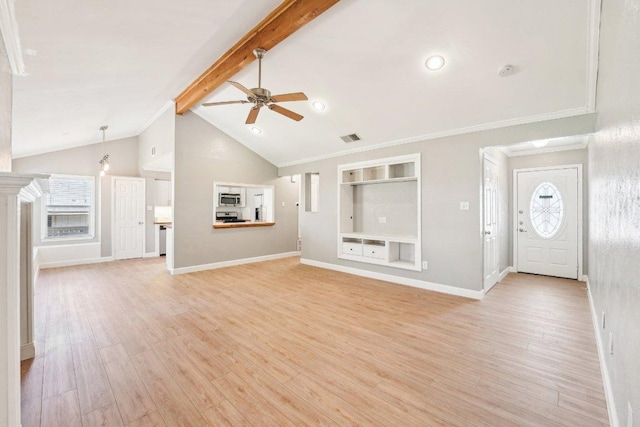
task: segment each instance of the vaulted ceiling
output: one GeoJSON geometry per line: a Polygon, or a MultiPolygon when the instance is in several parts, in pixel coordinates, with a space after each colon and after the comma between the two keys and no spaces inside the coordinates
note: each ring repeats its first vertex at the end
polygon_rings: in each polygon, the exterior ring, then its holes
{"type": "MultiPolygon", "coordinates": [[[[594,0],[531,0],[514,2],[507,0],[442,2],[434,0],[343,0],[268,52],[263,61],[262,85],[274,94],[304,91],[311,101],[280,104],[305,116],[299,123],[263,108],[254,126],[245,123],[250,104],[192,108],[194,112],[276,165],[285,165],[344,152],[483,129],[582,114],[593,111],[595,92],[595,68],[598,15],[594,0]],[[445,67],[434,72],[425,68],[425,59],[433,54],[445,57],[445,67]],[[363,140],[346,144],[338,137],[356,132],[363,140]],[[498,71],[505,65],[513,65],[516,72],[503,78],[498,71]],[[327,104],[324,111],[316,111],[310,104],[317,99],[327,104]],[[251,131],[255,126],[263,132],[258,135],[251,131]]],[[[108,139],[136,135],[146,127],[153,116],[280,2],[273,0],[188,0],[177,2],[165,0],[113,1],[102,3],[61,0],[54,3],[17,1],[16,8],[23,48],[37,50],[37,55],[25,57],[27,76],[14,78],[14,156],[19,156],[100,141],[100,125],[109,124],[108,139]]],[[[201,102],[244,99],[243,93],[230,85],[222,85],[201,102]]],[[[257,87],[257,61],[232,78],[249,88],[257,87]]]]}

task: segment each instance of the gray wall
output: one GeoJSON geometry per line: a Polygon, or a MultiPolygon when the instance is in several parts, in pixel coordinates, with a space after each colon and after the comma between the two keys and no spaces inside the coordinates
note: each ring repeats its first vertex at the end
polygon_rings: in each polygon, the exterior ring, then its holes
{"type": "Polygon", "coordinates": [[[252,257],[296,251],[297,238],[297,217],[298,183],[291,183],[289,177],[278,178],[276,167],[194,114],[190,112],[176,117],[176,129],[174,187],[174,267],[178,268],[252,257]],[[275,185],[275,226],[271,227],[228,229],[213,230],[213,181],[252,184],[275,185]]]}
{"type": "Polygon", "coordinates": [[[509,236],[509,259],[510,265],[513,265],[513,187],[513,170],[517,169],[574,164],[579,164],[583,165],[583,204],[582,208],[583,212],[583,274],[588,274],[588,225],[589,221],[588,204],[588,158],[586,149],[581,149],[531,155],[510,157],[508,164],[508,186],[509,190],[508,194],[509,226],[508,230],[509,236]]]}
{"type": "Polygon", "coordinates": [[[606,311],[606,329],[598,328],[602,341],[607,347],[609,331],[613,333],[614,355],[604,355],[611,380],[617,415],[621,425],[627,426],[627,401],[634,410],[634,426],[640,426],[640,185],[640,9],[637,1],[603,0],[602,5],[597,106],[598,116],[597,131],[589,146],[590,202],[590,256],[589,279],[599,320],[602,311],[606,311]]]}
{"type": "Polygon", "coordinates": [[[302,258],[426,281],[473,290],[482,290],[482,242],[480,226],[481,166],[480,148],[558,136],[591,133],[594,128],[594,114],[577,117],[543,122],[479,132],[367,151],[279,169],[281,175],[314,172],[320,172],[320,211],[316,213],[303,212],[301,216],[302,242],[302,258]],[[422,153],[422,258],[430,263],[427,271],[415,272],[337,259],[337,165],[394,156],[411,153],[422,153]],[[470,201],[470,211],[459,211],[460,201],[470,201]]]}
{"type": "MultiPolygon", "coordinates": [[[[111,256],[111,176],[138,176],[138,144],[137,137],[106,142],[105,146],[101,143],[15,159],[13,161],[13,171],[20,173],[38,173],[94,176],[97,184],[96,193],[96,233],[93,242],[101,241],[101,250],[104,257],[111,256]],[[99,160],[105,152],[109,154],[111,169],[106,177],[99,177],[99,160]]],[[[58,241],[40,242],[41,208],[39,198],[34,205],[34,245],[62,245],[68,242],[58,241]]],[[[73,241],[68,244],[78,243],[78,241],[73,241]]]]}
{"type": "Polygon", "coordinates": [[[12,79],[13,77],[8,59],[2,34],[0,34],[0,172],[10,172],[12,167],[11,158],[12,147],[11,134],[12,108],[12,79]]]}

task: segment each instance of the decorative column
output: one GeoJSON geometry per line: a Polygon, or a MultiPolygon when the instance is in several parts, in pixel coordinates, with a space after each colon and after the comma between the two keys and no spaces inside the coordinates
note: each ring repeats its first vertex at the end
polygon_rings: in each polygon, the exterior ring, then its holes
{"type": "Polygon", "coordinates": [[[20,404],[21,400],[20,393],[20,260],[19,256],[20,244],[20,206],[22,202],[32,202],[43,194],[36,179],[47,179],[47,175],[25,175],[0,172],[0,426],[17,427],[21,425],[20,404]]]}

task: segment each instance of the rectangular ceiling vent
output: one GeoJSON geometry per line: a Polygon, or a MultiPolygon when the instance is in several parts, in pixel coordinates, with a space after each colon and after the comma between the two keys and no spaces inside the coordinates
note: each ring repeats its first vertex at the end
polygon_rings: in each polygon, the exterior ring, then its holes
{"type": "Polygon", "coordinates": [[[354,134],[351,134],[339,137],[343,140],[343,142],[348,143],[361,140],[361,139],[357,134],[353,133],[354,134]]]}

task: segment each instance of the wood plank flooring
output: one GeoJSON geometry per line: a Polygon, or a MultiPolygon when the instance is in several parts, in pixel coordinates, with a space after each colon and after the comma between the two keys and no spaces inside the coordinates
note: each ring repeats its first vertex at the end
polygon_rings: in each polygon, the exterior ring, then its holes
{"type": "Polygon", "coordinates": [[[583,282],[511,273],[480,302],[300,265],[297,257],[171,277],[165,270],[163,259],[132,260],[41,271],[36,288],[37,357],[22,364],[23,426],[336,426],[598,426],[609,425],[587,295],[583,282]]]}

